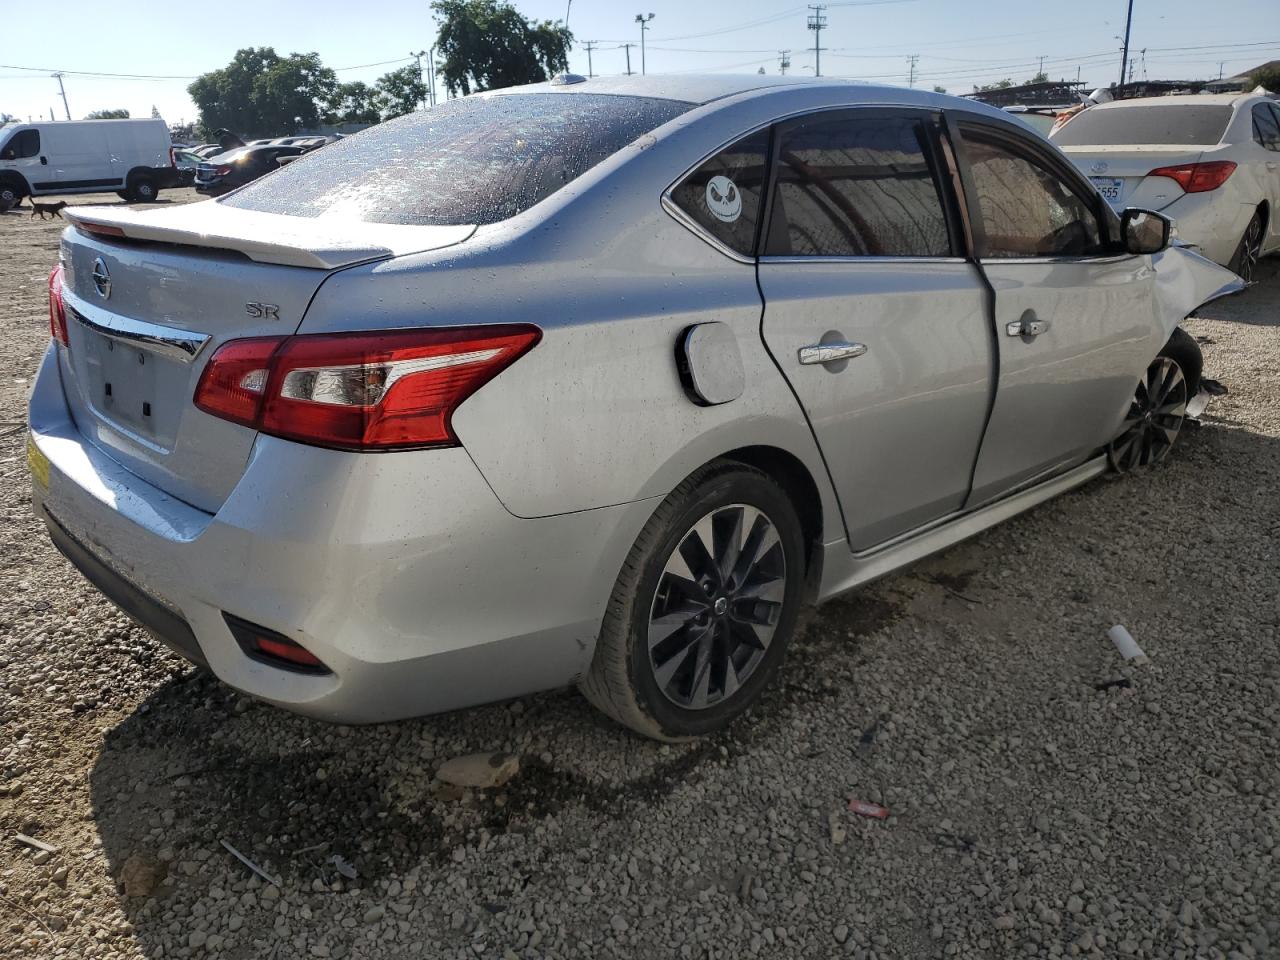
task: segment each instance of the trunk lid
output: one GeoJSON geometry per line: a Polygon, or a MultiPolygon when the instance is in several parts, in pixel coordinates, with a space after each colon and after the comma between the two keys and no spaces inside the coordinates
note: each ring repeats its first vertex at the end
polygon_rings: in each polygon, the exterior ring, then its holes
{"type": "Polygon", "coordinates": [[[470,227],[417,228],[416,239],[372,225],[350,224],[340,231],[312,220],[224,209],[213,203],[198,203],[154,217],[125,210],[80,208],[68,217],[77,225],[64,232],[61,249],[69,344],[59,355],[64,391],[75,422],[84,437],[135,474],[178,499],[212,513],[220,507],[244,471],[257,431],[207,415],[192,404],[194,392],[207,359],[228,339],[294,334],[314,294],[332,272],[354,264],[461,242],[475,229],[470,227]]]}
{"type": "Polygon", "coordinates": [[[1129,206],[1159,211],[1183,196],[1184,192],[1176,182],[1164,177],[1149,178],[1149,171],[1162,167],[1199,162],[1211,146],[1185,146],[1083,145],[1062,147],[1063,151],[1083,173],[1091,179],[1111,205],[1119,211],[1129,206]]]}

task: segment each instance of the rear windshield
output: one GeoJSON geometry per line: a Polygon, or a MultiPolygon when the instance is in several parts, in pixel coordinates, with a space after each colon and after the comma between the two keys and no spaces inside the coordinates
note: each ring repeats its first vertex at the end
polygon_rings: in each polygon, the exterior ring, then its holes
{"type": "Polygon", "coordinates": [[[690,109],[693,104],[671,100],[587,94],[524,94],[460,99],[389,121],[310,153],[269,177],[253,183],[221,201],[232,207],[302,217],[330,214],[367,222],[424,225],[490,224],[515,216],[542,200],[634,140],[690,109]]]}
{"type": "Polygon", "coordinates": [[[1052,141],[1059,146],[1100,145],[1210,145],[1220,143],[1232,115],[1232,106],[1226,105],[1186,104],[1187,105],[1125,106],[1107,109],[1087,109],[1077,115],[1052,135],[1052,141]]]}

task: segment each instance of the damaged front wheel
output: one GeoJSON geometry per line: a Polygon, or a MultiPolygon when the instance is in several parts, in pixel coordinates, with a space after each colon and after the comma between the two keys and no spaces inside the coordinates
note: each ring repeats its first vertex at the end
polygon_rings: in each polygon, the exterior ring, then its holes
{"type": "Polygon", "coordinates": [[[1189,397],[1187,379],[1179,363],[1171,357],[1162,354],[1155,359],[1138,385],[1120,433],[1108,446],[1107,455],[1112,469],[1120,474],[1160,462],[1166,457],[1176,441],[1185,419],[1189,397]]]}

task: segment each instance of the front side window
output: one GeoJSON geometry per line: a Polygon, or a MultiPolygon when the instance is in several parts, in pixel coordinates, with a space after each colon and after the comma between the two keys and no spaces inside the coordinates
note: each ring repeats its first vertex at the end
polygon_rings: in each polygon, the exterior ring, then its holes
{"type": "Polygon", "coordinates": [[[330,216],[375,223],[426,225],[480,225],[500,222],[529,209],[630,143],[690,109],[688,102],[631,96],[540,93],[466,97],[388,121],[304,155],[272,176],[252,183],[219,202],[234,207],[300,217],[330,216]]]}
{"type": "Polygon", "coordinates": [[[1253,120],[1253,135],[1255,140],[1266,149],[1273,151],[1280,151],[1280,125],[1277,121],[1277,114],[1269,104],[1261,103],[1255,105],[1252,112],[1253,120]]]}
{"type": "Polygon", "coordinates": [[[922,118],[840,112],[804,118],[781,128],[771,218],[764,253],[777,256],[904,257],[940,257],[954,254],[944,204],[929,156],[928,129],[922,118]]]}
{"type": "Polygon", "coordinates": [[[739,254],[750,255],[754,252],[756,230],[761,212],[769,146],[769,133],[767,129],[750,135],[723,150],[700,166],[673,189],[671,200],[709,235],[739,254]]]}
{"type": "Polygon", "coordinates": [[[988,135],[980,128],[962,124],[961,132],[985,231],[986,244],[983,256],[997,258],[1097,255],[1106,252],[1097,218],[1091,205],[1060,177],[1029,156],[1015,150],[1002,139],[988,135]]]}
{"type": "Polygon", "coordinates": [[[31,158],[37,156],[40,151],[40,138],[39,131],[35,129],[27,129],[14,134],[0,151],[0,159],[10,160],[31,158]]]}

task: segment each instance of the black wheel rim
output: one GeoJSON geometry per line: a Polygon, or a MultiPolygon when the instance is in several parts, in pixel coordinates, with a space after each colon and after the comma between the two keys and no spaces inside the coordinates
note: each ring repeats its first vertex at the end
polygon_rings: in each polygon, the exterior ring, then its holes
{"type": "Polygon", "coordinates": [[[702,711],[725,701],[745,684],[766,656],[781,614],[786,590],[786,554],[772,520],[757,508],[744,504],[733,504],[710,511],[682,536],[663,568],[651,608],[647,632],[649,664],[660,692],[677,707],[702,711]]]}
{"type": "Polygon", "coordinates": [[[1186,380],[1178,364],[1168,357],[1159,357],[1150,366],[1145,377],[1139,384],[1120,434],[1107,449],[1112,468],[1121,473],[1160,462],[1165,458],[1174,445],[1186,415],[1188,396],[1186,380]]]}
{"type": "Polygon", "coordinates": [[[1262,241],[1262,223],[1256,215],[1251,221],[1242,240],[1240,267],[1239,274],[1246,283],[1252,283],[1256,266],[1259,261],[1262,241]]]}

